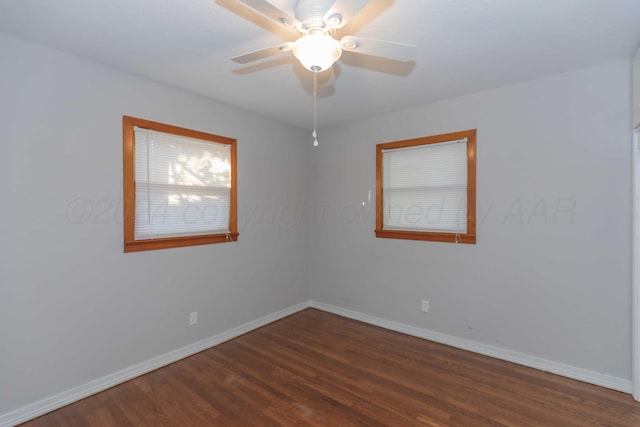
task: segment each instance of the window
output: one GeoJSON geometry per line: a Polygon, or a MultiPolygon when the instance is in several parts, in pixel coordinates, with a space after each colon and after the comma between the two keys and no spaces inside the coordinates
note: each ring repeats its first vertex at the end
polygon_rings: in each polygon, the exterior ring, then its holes
{"type": "Polygon", "coordinates": [[[381,144],[376,145],[376,237],[389,238],[449,242],[476,243],[475,226],[476,176],[476,129],[465,131],[381,144]]]}
{"type": "Polygon", "coordinates": [[[128,252],[234,241],[238,238],[237,223],[236,140],[228,138],[131,117],[123,116],[124,183],[124,251],[128,252]]]}

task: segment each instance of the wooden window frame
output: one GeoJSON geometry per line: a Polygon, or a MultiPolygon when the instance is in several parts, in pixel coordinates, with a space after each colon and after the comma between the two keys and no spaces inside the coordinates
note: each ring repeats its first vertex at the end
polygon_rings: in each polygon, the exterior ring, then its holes
{"type": "Polygon", "coordinates": [[[476,240],[476,129],[462,131],[380,144],[376,144],[376,225],[375,234],[377,238],[385,238],[415,240],[475,244],[476,240]],[[383,150],[417,146],[444,142],[467,138],[467,234],[461,234],[446,232],[403,230],[384,230],[383,205],[383,150]]]}
{"type": "Polygon", "coordinates": [[[130,252],[161,249],[237,241],[239,235],[237,231],[237,181],[236,140],[234,139],[166,124],[128,116],[123,116],[123,175],[124,197],[124,252],[130,252]],[[136,203],[135,192],[135,127],[191,138],[223,144],[228,144],[230,148],[231,168],[230,206],[229,219],[229,233],[212,234],[191,236],[171,237],[137,240],[135,238],[135,207],[136,203]]]}

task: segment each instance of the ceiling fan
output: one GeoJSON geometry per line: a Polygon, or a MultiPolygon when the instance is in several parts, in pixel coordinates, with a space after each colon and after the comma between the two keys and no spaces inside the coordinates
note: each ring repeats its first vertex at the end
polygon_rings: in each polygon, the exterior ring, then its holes
{"type": "Polygon", "coordinates": [[[298,0],[294,15],[283,11],[266,0],[238,0],[242,3],[283,25],[297,30],[301,35],[297,40],[251,52],[231,58],[233,61],[244,64],[274,55],[291,51],[305,68],[315,73],[322,72],[329,69],[340,57],[343,51],[376,56],[398,61],[411,61],[416,45],[386,41],[353,36],[346,36],[338,40],[333,38],[335,31],[344,27],[352,17],[368,4],[371,0],[298,0]]]}

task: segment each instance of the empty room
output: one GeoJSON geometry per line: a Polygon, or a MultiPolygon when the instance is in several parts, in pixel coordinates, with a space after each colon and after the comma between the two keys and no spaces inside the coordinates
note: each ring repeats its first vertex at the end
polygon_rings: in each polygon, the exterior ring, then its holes
{"type": "Polygon", "coordinates": [[[636,206],[640,189],[640,2],[636,0],[0,0],[0,195],[0,426],[640,426],[640,230],[636,206]]]}

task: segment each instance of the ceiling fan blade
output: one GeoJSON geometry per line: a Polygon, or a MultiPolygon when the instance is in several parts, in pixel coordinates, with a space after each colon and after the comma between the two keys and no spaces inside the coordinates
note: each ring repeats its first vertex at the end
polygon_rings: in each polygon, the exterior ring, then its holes
{"type": "Polygon", "coordinates": [[[288,27],[296,28],[300,28],[301,24],[297,19],[290,14],[283,11],[266,0],[238,0],[242,3],[262,14],[288,27]]]}
{"type": "Polygon", "coordinates": [[[341,45],[343,50],[351,52],[381,57],[393,60],[406,62],[412,60],[416,49],[415,45],[359,37],[349,36],[341,38],[341,45]]]}
{"type": "Polygon", "coordinates": [[[367,5],[372,0],[337,0],[324,16],[324,20],[332,27],[338,29],[346,25],[348,21],[367,5]],[[332,18],[339,15],[340,19],[334,20],[332,18]]]}
{"type": "Polygon", "coordinates": [[[254,51],[241,55],[230,58],[235,62],[244,64],[265,58],[271,56],[279,54],[290,51],[294,43],[288,42],[283,44],[262,49],[254,51]]]}

